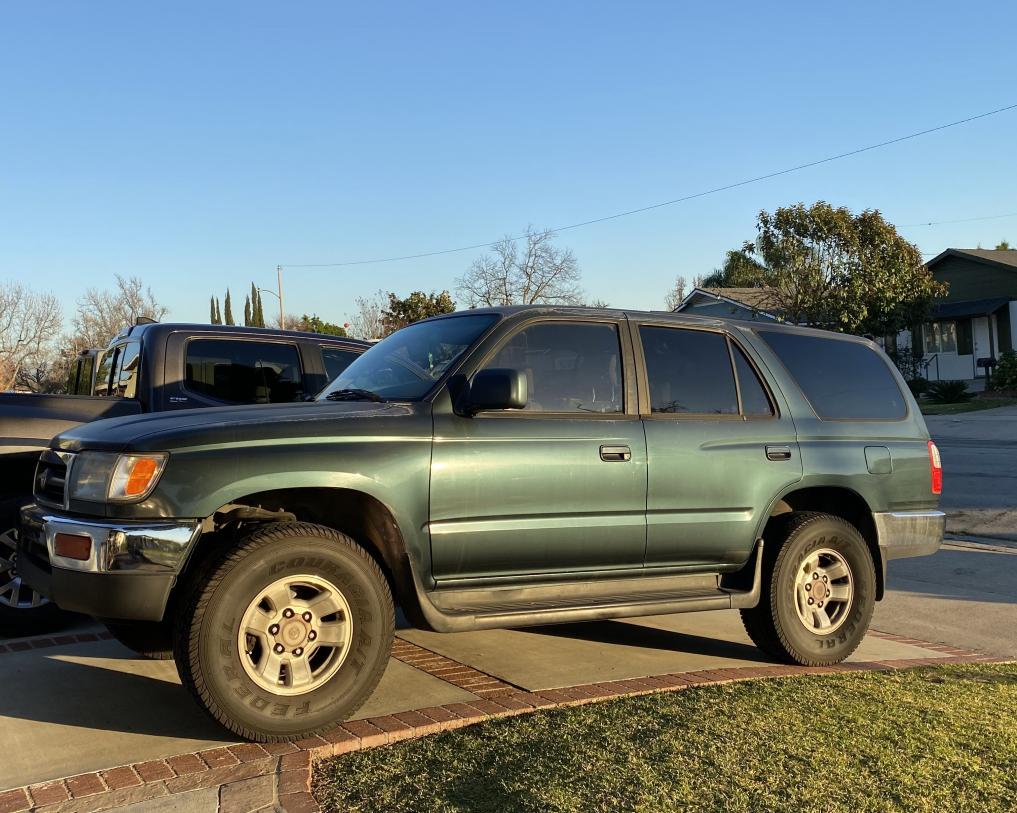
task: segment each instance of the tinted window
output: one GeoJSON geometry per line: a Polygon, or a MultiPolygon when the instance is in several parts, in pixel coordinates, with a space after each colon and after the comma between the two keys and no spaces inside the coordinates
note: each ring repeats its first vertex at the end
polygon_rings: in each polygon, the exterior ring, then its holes
{"type": "Polygon", "coordinates": [[[109,394],[109,386],[116,354],[113,350],[105,351],[101,354],[96,376],[94,391],[95,395],[105,396],[109,394]]]}
{"type": "Polygon", "coordinates": [[[289,402],[299,400],[303,394],[301,371],[297,347],[288,344],[216,339],[195,339],[187,344],[185,380],[188,389],[224,402],[245,404],[289,402]]]}
{"type": "Polygon", "coordinates": [[[135,341],[117,347],[116,366],[112,384],[111,395],[133,399],[136,395],[137,380],[140,361],[140,343],[135,341]]]}
{"type": "Polygon", "coordinates": [[[740,390],[742,405],[742,414],[749,416],[767,416],[775,414],[772,405],[764,387],[757,374],[748,361],[743,352],[736,344],[732,343],[735,361],[735,366],[740,390]]]}
{"type": "Polygon", "coordinates": [[[640,326],[640,334],[646,365],[652,413],[725,414],[738,414],[737,394],[726,337],[720,333],[660,327],[640,326]]]}
{"type": "Polygon", "coordinates": [[[527,412],[574,412],[617,413],[623,411],[623,395],[619,338],[615,325],[590,323],[541,323],[519,330],[498,352],[486,367],[521,370],[527,377],[528,395],[527,412]]]}
{"type": "Polygon", "coordinates": [[[340,398],[343,390],[367,390],[386,400],[417,400],[427,395],[443,375],[468,348],[476,342],[498,317],[491,314],[472,314],[417,322],[397,331],[362,354],[319,395],[319,399],[340,398]]]}
{"type": "Polygon", "coordinates": [[[887,420],[900,419],[906,415],[906,404],[899,388],[883,358],[866,345],[857,342],[775,331],[759,331],[793,376],[819,417],[826,419],[887,420]]]}
{"type": "Polygon", "coordinates": [[[332,347],[321,347],[322,356],[328,380],[331,381],[339,375],[358,357],[358,353],[348,350],[332,347]]]}

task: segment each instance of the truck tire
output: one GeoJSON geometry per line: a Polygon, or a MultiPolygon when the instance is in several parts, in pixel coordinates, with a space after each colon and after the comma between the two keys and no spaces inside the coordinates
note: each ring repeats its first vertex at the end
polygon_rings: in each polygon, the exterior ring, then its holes
{"type": "Polygon", "coordinates": [[[213,718],[230,731],[249,740],[268,742],[298,739],[333,728],[360,707],[376,687],[388,663],[394,631],[394,607],[387,580],[375,560],[349,537],[328,527],[287,521],[264,526],[247,535],[237,546],[212,556],[199,568],[178,605],[174,648],[177,667],[183,683],[213,718]]]}
{"type": "Polygon", "coordinates": [[[171,660],[174,656],[172,642],[172,623],[168,618],[160,622],[138,622],[103,620],[104,624],[114,639],[143,658],[153,660],[171,660]]]}
{"type": "Polygon", "coordinates": [[[742,621],[750,638],[764,652],[784,662],[815,666],[836,664],[848,657],[862,641],[872,617],[877,585],[874,563],[865,540],[854,526],[839,517],[823,513],[797,512],[777,518],[767,535],[763,566],[763,580],[760,602],[755,608],[741,610],[742,621]]]}
{"type": "Polygon", "coordinates": [[[66,624],[70,616],[32,588],[22,582],[17,570],[17,525],[19,509],[30,502],[29,498],[16,498],[0,501],[0,635],[13,637],[31,635],[55,630],[66,624]]]}

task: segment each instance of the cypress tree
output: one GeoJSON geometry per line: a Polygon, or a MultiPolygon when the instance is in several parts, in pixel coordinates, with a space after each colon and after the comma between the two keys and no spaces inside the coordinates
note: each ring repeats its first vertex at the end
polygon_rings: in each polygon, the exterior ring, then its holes
{"type": "Polygon", "coordinates": [[[235,323],[232,311],[231,296],[229,289],[227,289],[225,299],[225,325],[235,325],[235,323]]]}
{"type": "Polygon", "coordinates": [[[244,325],[249,327],[252,326],[252,308],[250,299],[249,295],[245,297],[244,316],[244,325]]]}
{"type": "Polygon", "coordinates": [[[222,325],[222,316],[220,303],[217,297],[215,303],[215,324],[222,325]]]}
{"type": "Polygon", "coordinates": [[[216,317],[216,306],[214,297],[210,297],[210,324],[217,324],[216,317]]]}

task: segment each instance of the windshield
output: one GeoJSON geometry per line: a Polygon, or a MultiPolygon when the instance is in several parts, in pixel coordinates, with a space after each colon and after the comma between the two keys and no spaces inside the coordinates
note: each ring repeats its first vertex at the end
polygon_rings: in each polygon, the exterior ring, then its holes
{"type": "Polygon", "coordinates": [[[358,358],[318,395],[318,400],[368,399],[373,400],[418,400],[426,395],[449,367],[470,347],[497,318],[494,314],[479,314],[446,318],[409,325],[380,342],[358,358]]]}

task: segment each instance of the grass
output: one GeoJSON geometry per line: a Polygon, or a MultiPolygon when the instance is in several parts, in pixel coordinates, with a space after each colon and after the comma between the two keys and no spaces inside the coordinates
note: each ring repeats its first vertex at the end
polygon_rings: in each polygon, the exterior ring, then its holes
{"type": "Polygon", "coordinates": [[[1017,664],[936,667],[885,673],[861,673],[762,681],[690,689],[520,716],[324,761],[315,768],[314,792],[324,811],[474,813],[730,811],[816,813],[836,811],[1013,811],[1017,806],[1017,664]]]}
{"type": "Polygon", "coordinates": [[[1017,399],[1011,398],[976,398],[969,401],[960,403],[941,403],[921,402],[920,407],[923,415],[950,415],[1017,405],[1017,399]]]}

